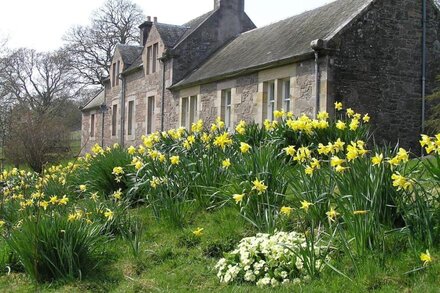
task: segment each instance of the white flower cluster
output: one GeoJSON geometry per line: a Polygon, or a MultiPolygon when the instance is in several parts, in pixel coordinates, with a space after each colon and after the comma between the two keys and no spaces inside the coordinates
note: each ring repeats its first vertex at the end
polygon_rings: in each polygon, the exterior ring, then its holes
{"type": "MultiPolygon", "coordinates": [[[[310,278],[304,268],[303,259],[298,252],[302,249],[307,246],[304,235],[296,232],[278,232],[273,235],[259,233],[254,237],[248,237],[241,240],[237,249],[229,253],[225,254],[225,258],[220,259],[215,267],[218,271],[217,275],[221,282],[226,283],[230,283],[234,281],[241,281],[255,283],[259,286],[271,286],[275,287],[281,284],[285,284],[290,282],[299,283],[303,280],[310,278]]],[[[318,268],[322,267],[319,258],[315,266],[318,268]]],[[[319,247],[314,253],[319,256],[319,247]]]]}

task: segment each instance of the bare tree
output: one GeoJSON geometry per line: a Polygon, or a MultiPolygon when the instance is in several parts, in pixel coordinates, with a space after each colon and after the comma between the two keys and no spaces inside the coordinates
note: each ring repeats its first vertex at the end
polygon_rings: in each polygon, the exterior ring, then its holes
{"type": "Polygon", "coordinates": [[[65,47],[69,54],[72,60],[72,64],[76,71],[79,77],[78,81],[88,85],[99,85],[109,74],[109,70],[112,57],[117,44],[139,44],[139,36],[138,27],[144,19],[143,13],[139,6],[134,3],[130,0],[107,0],[104,5],[92,14],[91,23],[89,26],[77,26],[70,29],[64,37],[65,47]]]}
{"type": "Polygon", "coordinates": [[[10,107],[9,113],[5,122],[8,126],[5,142],[5,148],[6,158],[15,163],[26,163],[36,171],[40,171],[43,165],[59,155],[67,152],[69,148],[69,141],[64,137],[70,133],[65,126],[65,109],[70,100],[77,94],[78,90],[74,82],[73,73],[68,56],[63,50],[47,53],[41,53],[28,49],[18,49],[11,52],[2,59],[3,69],[0,73],[4,94],[2,102],[10,107]]]}

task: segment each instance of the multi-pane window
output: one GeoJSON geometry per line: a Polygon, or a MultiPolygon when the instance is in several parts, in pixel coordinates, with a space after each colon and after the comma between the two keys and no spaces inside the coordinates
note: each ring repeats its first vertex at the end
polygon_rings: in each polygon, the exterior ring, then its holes
{"type": "Polygon", "coordinates": [[[116,63],[113,63],[112,68],[112,86],[113,88],[116,84],[116,63]]]}
{"type": "Polygon", "coordinates": [[[197,96],[191,96],[189,97],[185,97],[181,99],[181,126],[186,127],[184,128],[190,129],[191,125],[196,122],[197,118],[198,110],[198,105],[197,96]]]}
{"type": "Polygon", "coordinates": [[[273,81],[269,81],[271,82],[267,82],[267,90],[266,94],[267,100],[267,119],[272,120],[270,121],[274,120],[274,111],[276,110],[275,105],[276,101],[275,96],[275,82],[273,81]]]}
{"type": "Polygon", "coordinates": [[[115,75],[116,83],[115,81],[116,85],[119,85],[119,81],[120,65],[120,61],[117,61],[116,68],[116,77],[115,75]]]}
{"type": "Polygon", "coordinates": [[[130,135],[128,136],[133,135],[133,129],[134,111],[134,101],[129,101],[128,104],[128,115],[127,124],[128,122],[127,129],[127,134],[130,135]]]}
{"type": "Polygon", "coordinates": [[[112,136],[116,136],[117,134],[117,105],[113,105],[112,110],[112,136]]]}
{"type": "Polygon", "coordinates": [[[151,134],[153,131],[154,115],[155,101],[155,97],[153,96],[149,97],[148,96],[147,109],[147,134],[151,134]]]}
{"type": "Polygon", "coordinates": [[[93,137],[91,138],[95,137],[95,114],[91,114],[90,127],[90,137],[93,137]]]}
{"type": "Polygon", "coordinates": [[[157,70],[158,53],[158,43],[157,43],[153,45],[153,50],[152,67],[152,73],[155,73],[157,70]]]}
{"type": "Polygon", "coordinates": [[[151,46],[148,46],[147,49],[147,74],[153,73],[157,72],[158,65],[158,61],[159,49],[158,43],[156,43],[151,46]]]}
{"type": "Polygon", "coordinates": [[[231,89],[226,89],[221,91],[221,119],[225,122],[225,126],[227,129],[231,129],[232,125],[232,100],[231,89]]]}
{"type": "Polygon", "coordinates": [[[151,65],[150,67],[152,56],[152,46],[148,46],[150,47],[147,47],[147,65],[146,63],[147,70],[147,74],[150,74],[151,72],[151,65]]]}
{"type": "Polygon", "coordinates": [[[285,112],[290,112],[291,106],[290,108],[291,103],[290,90],[290,79],[286,79],[282,81],[282,94],[283,104],[283,108],[285,112]]]}

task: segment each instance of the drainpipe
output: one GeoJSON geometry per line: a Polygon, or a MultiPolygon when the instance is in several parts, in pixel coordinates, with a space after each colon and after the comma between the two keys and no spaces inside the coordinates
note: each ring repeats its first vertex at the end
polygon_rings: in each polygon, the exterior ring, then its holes
{"type": "Polygon", "coordinates": [[[161,107],[161,132],[165,131],[164,130],[164,115],[165,97],[165,88],[166,84],[165,77],[166,64],[165,60],[162,59],[162,66],[163,64],[162,71],[162,88],[161,107]]]}
{"type": "Polygon", "coordinates": [[[422,27],[423,25],[422,31],[423,29],[422,38],[422,129],[421,129],[423,134],[425,131],[425,122],[426,116],[425,118],[426,112],[426,72],[427,62],[426,45],[427,39],[426,34],[427,29],[426,25],[427,23],[427,7],[426,0],[423,0],[422,3],[423,14],[422,27]]]}
{"type": "Polygon", "coordinates": [[[120,145],[123,149],[124,148],[125,140],[125,104],[126,84],[126,79],[123,75],[119,75],[121,76],[119,77],[122,83],[121,90],[120,106],[121,116],[120,138],[120,145]]]}
{"type": "Polygon", "coordinates": [[[317,116],[320,110],[320,83],[319,62],[319,51],[323,49],[324,47],[324,42],[322,39],[318,39],[311,42],[311,48],[313,49],[315,58],[315,102],[316,100],[315,107],[315,115],[317,116]]]}

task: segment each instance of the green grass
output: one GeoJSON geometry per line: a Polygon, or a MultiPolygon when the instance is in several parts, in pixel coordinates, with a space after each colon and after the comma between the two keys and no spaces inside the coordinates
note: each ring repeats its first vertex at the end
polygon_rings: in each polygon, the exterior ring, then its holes
{"type": "Polygon", "coordinates": [[[368,256],[358,262],[358,274],[347,257],[338,258],[338,269],[348,275],[353,281],[351,281],[329,269],[325,270],[320,279],[301,286],[289,285],[273,289],[261,288],[244,284],[227,285],[219,283],[213,268],[223,252],[232,250],[242,237],[255,235],[254,230],[238,214],[234,208],[229,207],[210,213],[197,213],[183,230],[173,228],[155,220],[149,209],[143,207],[132,210],[132,214],[143,222],[145,230],[141,240],[141,254],[137,257],[133,256],[128,242],[116,237],[107,246],[110,253],[105,270],[96,274],[91,278],[76,282],[44,284],[37,287],[22,273],[13,273],[7,276],[5,268],[0,269],[0,292],[27,292],[31,291],[48,292],[269,292],[420,292],[437,292],[440,287],[440,264],[436,257],[440,251],[430,251],[435,260],[432,265],[420,271],[409,274],[405,273],[421,266],[419,255],[420,251],[415,251],[405,248],[405,241],[391,241],[384,254],[384,263],[380,255],[368,256]],[[204,227],[202,238],[195,238],[191,232],[198,227],[204,227]]]}

